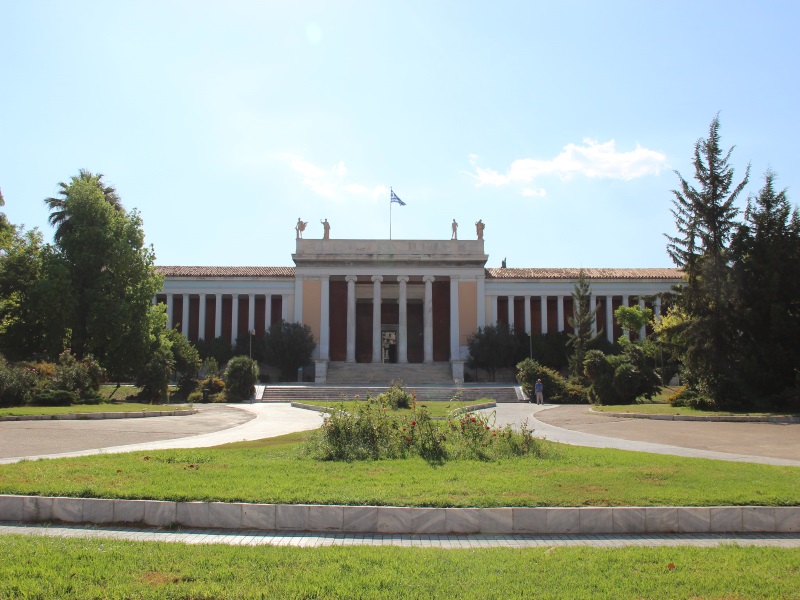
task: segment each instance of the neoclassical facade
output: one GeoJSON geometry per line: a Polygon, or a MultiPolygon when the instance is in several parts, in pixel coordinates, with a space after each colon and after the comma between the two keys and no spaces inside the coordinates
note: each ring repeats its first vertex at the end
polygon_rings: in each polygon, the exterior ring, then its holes
{"type": "MultiPolygon", "coordinates": [[[[579,269],[485,268],[484,240],[341,240],[297,238],[293,267],[157,267],[165,277],[164,288],[154,301],[166,302],[169,327],[177,327],[193,340],[223,337],[234,343],[239,336],[260,335],[271,325],[283,320],[308,324],[317,342],[314,377],[316,382],[327,382],[328,363],[450,363],[454,380],[462,380],[468,337],[480,327],[501,321],[532,334],[564,331],[572,312],[572,293],[579,269]]],[[[613,321],[612,310],[634,302],[660,313],[662,296],[682,280],[679,269],[583,269],[591,285],[591,307],[599,307],[595,326],[612,340],[622,334],[613,321]]]]}

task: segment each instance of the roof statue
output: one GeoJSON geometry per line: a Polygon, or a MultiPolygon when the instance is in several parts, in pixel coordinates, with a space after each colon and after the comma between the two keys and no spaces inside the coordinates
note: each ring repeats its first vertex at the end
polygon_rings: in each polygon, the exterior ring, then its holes
{"type": "Polygon", "coordinates": [[[453,240],[457,240],[457,234],[458,224],[455,219],[453,219],[451,227],[452,231],[451,239],[453,240]]]}
{"type": "Polygon", "coordinates": [[[476,229],[477,239],[479,240],[483,240],[483,233],[485,228],[485,224],[480,219],[475,223],[476,229]]]}
{"type": "Polygon", "coordinates": [[[307,222],[302,221],[301,218],[298,218],[297,223],[295,228],[296,232],[296,239],[302,239],[302,233],[305,229],[307,224],[307,222]]]}
{"type": "Polygon", "coordinates": [[[330,225],[327,219],[324,219],[324,221],[319,221],[322,223],[323,227],[323,240],[329,240],[330,238],[330,225]]]}

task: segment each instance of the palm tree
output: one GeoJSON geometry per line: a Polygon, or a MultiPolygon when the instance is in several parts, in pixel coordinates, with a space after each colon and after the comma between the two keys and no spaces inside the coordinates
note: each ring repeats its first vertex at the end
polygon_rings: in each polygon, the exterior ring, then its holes
{"type": "Polygon", "coordinates": [[[72,176],[69,184],[62,182],[58,183],[61,189],[59,196],[43,199],[50,212],[48,219],[51,225],[55,227],[54,240],[57,244],[71,230],[67,205],[72,185],[80,181],[94,183],[102,192],[106,201],[117,211],[125,211],[121,201],[114,187],[106,184],[102,181],[103,175],[99,174],[95,175],[86,169],[81,169],[78,176],[72,176]]]}

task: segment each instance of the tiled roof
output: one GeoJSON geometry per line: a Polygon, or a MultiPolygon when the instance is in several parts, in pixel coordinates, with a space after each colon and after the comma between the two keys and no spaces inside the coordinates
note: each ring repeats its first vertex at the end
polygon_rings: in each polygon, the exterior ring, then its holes
{"type": "Polygon", "coordinates": [[[295,273],[294,267],[267,267],[245,266],[156,266],[156,271],[162,275],[172,277],[294,277],[295,273]]]}
{"type": "MultiPolygon", "coordinates": [[[[672,268],[584,268],[583,270],[587,279],[680,279],[683,273],[681,270],[672,268]]],[[[577,268],[486,268],[486,274],[488,278],[499,279],[577,279],[581,269],[577,268]]]]}

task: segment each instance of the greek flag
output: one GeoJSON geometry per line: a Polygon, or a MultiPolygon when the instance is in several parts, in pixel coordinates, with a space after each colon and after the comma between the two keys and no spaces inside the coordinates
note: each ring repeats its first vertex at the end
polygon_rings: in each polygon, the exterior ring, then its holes
{"type": "Polygon", "coordinates": [[[392,189],[390,197],[390,203],[397,203],[402,206],[404,206],[407,204],[401,200],[395,193],[392,189]]]}

